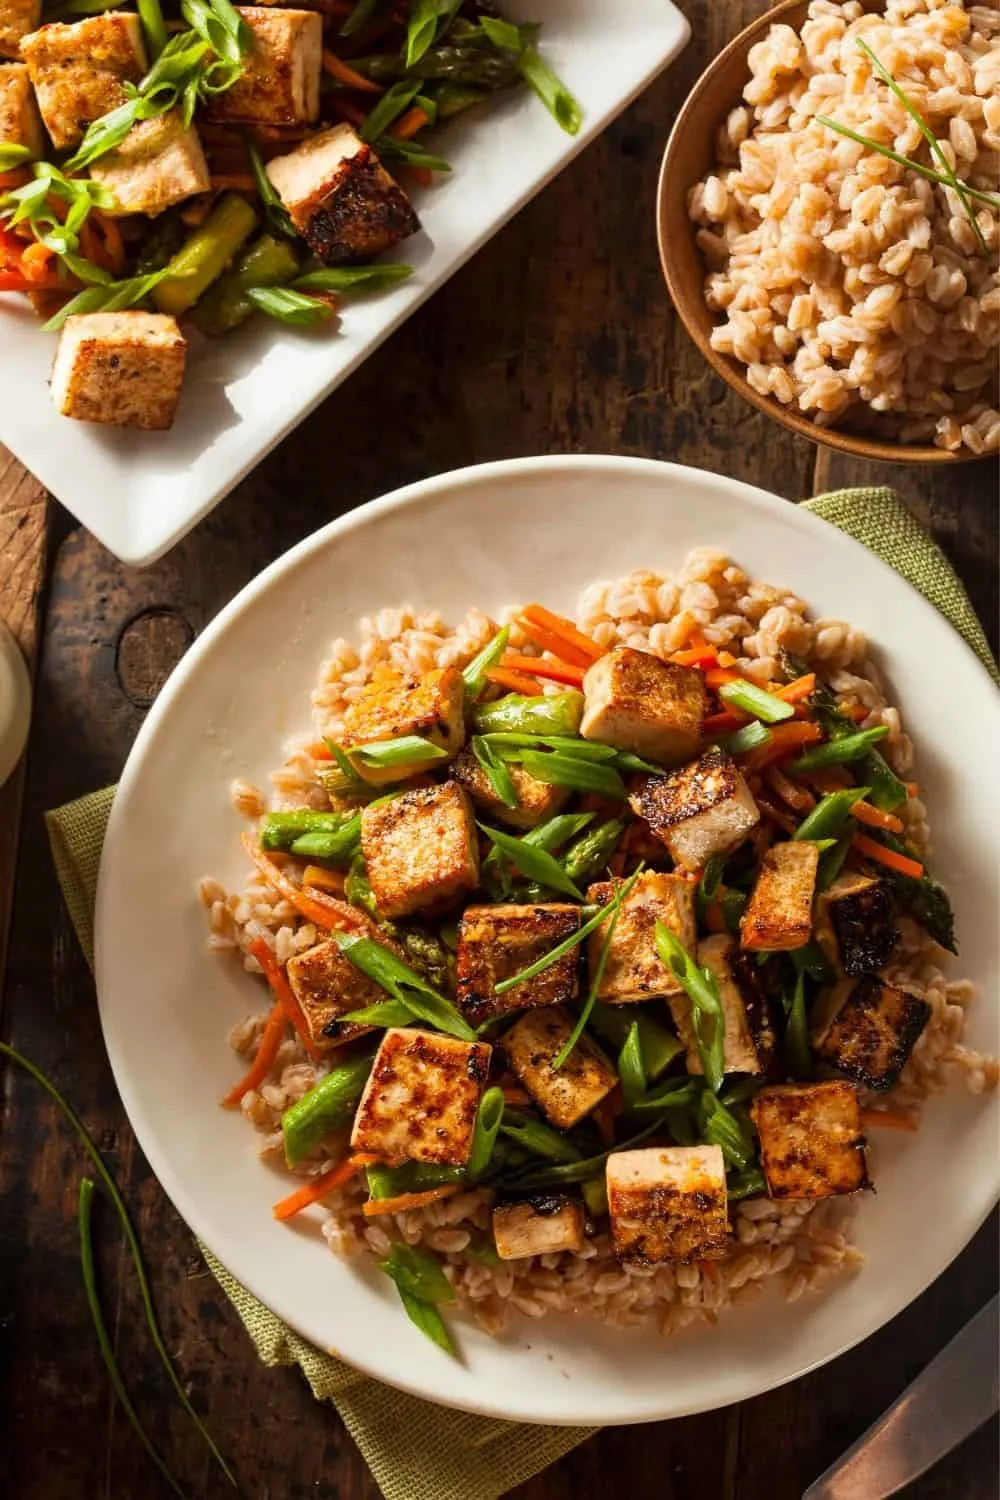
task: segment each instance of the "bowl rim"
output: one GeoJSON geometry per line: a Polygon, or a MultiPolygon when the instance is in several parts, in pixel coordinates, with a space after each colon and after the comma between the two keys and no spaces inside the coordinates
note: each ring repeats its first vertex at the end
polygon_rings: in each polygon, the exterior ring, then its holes
{"type": "MultiPolygon", "coordinates": [[[[677,162],[684,133],[697,121],[702,99],[714,77],[733,59],[742,55],[776,23],[792,23],[795,16],[804,19],[810,0],[781,0],[741,30],[707,65],[685,99],[670,132],[661,161],[656,200],[656,233],[661,268],[674,309],[697,348],[726,384],[771,419],[806,439],[853,457],[895,463],[928,464],[952,464],[974,461],[982,456],[968,451],[953,452],[930,444],[909,445],[871,438],[842,429],[820,427],[815,421],[754,390],[736,360],[715,350],[690,308],[687,285],[681,279],[672,251],[667,221],[669,201],[676,189],[677,162]]],[[[882,9],[877,0],[863,0],[866,9],[882,9]]],[[[683,220],[694,233],[684,205],[683,220]]]]}

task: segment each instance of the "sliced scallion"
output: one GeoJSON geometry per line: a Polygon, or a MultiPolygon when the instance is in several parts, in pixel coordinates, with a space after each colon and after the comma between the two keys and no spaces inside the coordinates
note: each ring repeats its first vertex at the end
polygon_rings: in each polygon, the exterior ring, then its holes
{"type": "Polygon", "coordinates": [[[750,682],[742,679],[725,683],[718,689],[720,698],[730,707],[746,712],[765,724],[778,723],[794,716],[794,706],[750,682]]]}
{"type": "Polygon", "coordinates": [[[642,1098],[646,1090],[646,1077],[642,1059],[638,1023],[632,1022],[625,1041],[617,1060],[617,1069],[621,1085],[622,1097],[626,1108],[630,1109],[642,1098]]]}
{"type": "Polygon", "coordinates": [[[476,1182],[488,1169],[505,1111],[503,1090],[495,1086],[484,1091],[479,1104],[471,1149],[466,1168],[470,1182],[476,1182]]]}
{"type": "Polygon", "coordinates": [[[619,889],[608,906],[602,908],[580,926],[577,932],[564,939],[551,950],[519,973],[497,983],[494,989],[496,995],[502,995],[518,984],[532,978],[548,969],[566,953],[578,946],[603,920],[619,907],[632,889],[642,870],[641,864],[634,873],[619,889]]]}
{"type": "Polygon", "coordinates": [[[502,759],[496,755],[488,739],[481,736],[473,736],[470,742],[470,747],[477,762],[485,774],[496,797],[507,807],[513,809],[518,807],[519,799],[509,769],[502,759]]]}
{"type": "Polygon", "coordinates": [[[582,902],[583,895],[554,856],[543,849],[527,844],[522,839],[480,823],[480,829],[505,858],[509,860],[521,874],[530,880],[582,902]]]}
{"type": "Polygon", "coordinates": [[[660,921],[656,921],[656,946],[659,957],[680,982],[691,1004],[691,1020],[705,1079],[713,1093],[718,1093],[723,1081],[725,1067],[724,1044],[724,1018],[717,982],[709,969],[699,967],[673,932],[660,921]]]}
{"type": "Polygon", "coordinates": [[[350,749],[349,756],[364,768],[379,769],[389,769],[402,766],[412,766],[435,763],[447,758],[448,751],[417,735],[408,735],[384,741],[375,742],[350,749]]]}
{"type": "Polygon", "coordinates": [[[481,693],[486,680],[486,672],[497,664],[507,648],[510,634],[510,625],[505,625],[497,633],[464,668],[462,674],[468,702],[475,703],[481,693]]]}
{"type": "Polygon", "coordinates": [[[790,770],[795,774],[805,771],[824,768],[834,765],[849,763],[863,757],[873,745],[888,735],[890,729],[885,724],[844,736],[820,745],[806,752],[791,763],[790,770]]]}
{"type": "MultiPolygon", "coordinates": [[[[557,1071],[563,1067],[575,1048],[591,1016],[603,978],[615,929],[620,913],[619,907],[612,914],[608,931],[603,940],[598,960],[591,976],[587,996],[574,1024],[571,1034],[551,1064],[552,1070],[557,1071]]],[[[640,1052],[640,1065],[642,1065],[642,1057],[640,1052]]]]}
{"type": "MultiPolygon", "coordinates": [[[[476,1041],[476,1034],[449,1000],[432,987],[413,969],[375,939],[335,931],[331,935],[351,963],[388,993],[397,1006],[406,1009],[410,1019],[421,1020],[450,1035],[466,1041],[476,1041]]],[[[394,1025],[403,1024],[395,1018],[397,1011],[392,1012],[394,1019],[377,1021],[369,1019],[376,1010],[385,1011],[386,1007],[370,1007],[341,1016],[340,1020],[356,1022],[362,1019],[369,1024],[394,1025]]]]}
{"type": "Polygon", "coordinates": [[[620,801],[626,800],[626,788],[617,771],[607,764],[563,753],[525,750],[522,755],[521,762],[525,771],[537,780],[583,792],[593,793],[620,801]]]}

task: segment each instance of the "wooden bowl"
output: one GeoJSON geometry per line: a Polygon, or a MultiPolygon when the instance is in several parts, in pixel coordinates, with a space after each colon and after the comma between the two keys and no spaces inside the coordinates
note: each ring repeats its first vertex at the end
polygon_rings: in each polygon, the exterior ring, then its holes
{"type": "MultiPolygon", "coordinates": [[[[715,320],[702,295],[707,266],[696,244],[696,227],[686,214],[689,191],[714,167],[716,132],[731,110],[742,102],[742,91],[749,77],[748,53],[775,22],[784,22],[798,31],[807,17],[808,0],[782,0],[747,27],[718,54],[698,80],[678,115],[663,155],[657,195],[657,230],[660,259],[669,292],[686,329],[706,359],[727,384],[771,418],[806,438],[862,459],[942,465],[976,458],[967,448],[954,453],[932,445],[903,444],[854,433],[848,428],[821,427],[806,415],[756,391],[746,378],[743,365],[711,348],[710,337],[715,320]]],[[[865,9],[882,9],[878,0],[870,0],[865,9]]]]}

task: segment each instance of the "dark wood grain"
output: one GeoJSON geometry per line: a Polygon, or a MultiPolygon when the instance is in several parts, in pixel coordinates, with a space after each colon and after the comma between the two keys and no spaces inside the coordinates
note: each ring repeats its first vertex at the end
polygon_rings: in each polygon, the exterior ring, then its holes
{"type": "MultiPolygon", "coordinates": [[[[91,981],[63,910],[44,840],[43,810],[116,778],[146,711],[179,655],[228,599],[274,557],[327,520],[398,484],[465,464],[534,452],[605,451],[669,458],[736,475],[796,499],[826,486],[887,480],[896,485],[952,558],[987,626],[993,626],[996,542],[989,466],[924,476],[898,466],[877,475],[829,457],[767,421],[725,389],[700,361],[664,299],[655,250],[652,207],[660,149],[677,106],[705,61],[759,6],[692,2],[693,41],[680,62],[167,557],[146,572],[123,567],[59,510],[32,494],[22,528],[48,516],[47,597],[2,1032],[61,1081],[109,1158],[138,1222],[167,1337],[201,1410],[255,1500],[377,1500],[377,1489],[332,1409],[316,1405],[296,1370],[266,1371],[138,1150],[115,1092],[101,1040],[91,981]]],[[[22,1500],[155,1500],[164,1491],[110,1397],[80,1290],[74,1217],[82,1158],[44,1100],[20,1074],[5,1070],[0,1125],[0,1493],[22,1500]]],[[[862,1348],[791,1387],[734,1408],[678,1422],[603,1433],[517,1492],[517,1500],[790,1500],[857,1435],[993,1290],[997,1236],[986,1228],[931,1291],[862,1348]]],[[[144,1334],[135,1287],[113,1223],[100,1215],[101,1275],[121,1363],[153,1433],[194,1496],[223,1494],[198,1442],[171,1401],[144,1334]]],[[[994,1500],[996,1434],[988,1429],[911,1490],[919,1500],[994,1500]]],[[[0,862],[0,907],[12,885],[0,862]]],[[[43,580],[36,567],[28,592],[36,598],[43,580]]]]}

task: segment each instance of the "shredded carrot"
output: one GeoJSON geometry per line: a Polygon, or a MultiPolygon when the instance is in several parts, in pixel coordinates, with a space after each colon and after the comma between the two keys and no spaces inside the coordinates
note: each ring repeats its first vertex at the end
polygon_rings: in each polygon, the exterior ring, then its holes
{"type": "Polygon", "coordinates": [[[379,94],[383,92],[381,86],[353,69],[342,59],[328,49],[322,51],[322,61],[324,70],[348,88],[358,92],[379,94]]]}
{"type": "Polygon", "coordinates": [[[244,848],[268,882],[284,896],[306,918],[325,930],[368,931],[371,926],[370,919],[357,909],[320,891],[299,887],[287,877],[274,861],[261,850],[248,832],[241,835],[244,848]]]}
{"type": "Polygon", "coordinates": [[[705,739],[735,731],[744,726],[748,721],[747,716],[736,711],[728,710],[706,717],[702,725],[702,733],[705,739]]]}
{"type": "Polygon", "coordinates": [[[606,654],[605,649],[575,627],[572,621],[557,615],[538,604],[531,604],[521,612],[524,618],[550,631],[565,643],[573,646],[591,662],[606,654]]]}
{"type": "Polygon", "coordinates": [[[764,778],[773,791],[790,807],[795,811],[803,814],[809,812],[815,805],[815,799],[809,791],[791,780],[776,766],[772,766],[767,771],[764,778]]]}
{"type": "Polygon", "coordinates": [[[531,1098],[523,1088],[515,1085],[502,1085],[502,1091],[505,1103],[515,1107],[527,1107],[531,1102],[531,1098]]]}
{"type": "Polygon", "coordinates": [[[306,866],[303,872],[303,886],[324,891],[337,896],[343,896],[345,891],[345,875],[341,872],[310,864],[306,866]]]}
{"type": "Polygon", "coordinates": [[[740,673],[728,668],[714,667],[705,672],[706,685],[711,689],[715,690],[727,683],[747,680],[740,673]]]}
{"type": "Polygon", "coordinates": [[[709,905],[705,914],[705,924],[709,932],[716,934],[726,933],[727,929],[723,910],[718,900],[713,900],[709,905]]]}
{"type": "Polygon", "coordinates": [[[672,663],[679,665],[698,667],[704,666],[709,667],[718,665],[718,654],[713,646],[706,643],[672,653],[670,659],[672,663]]]}
{"type": "Polygon", "coordinates": [[[535,696],[540,693],[540,683],[534,678],[521,673],[501,668],[489,668],[484,675],[488,680],[513,692],[524,695],[535,696]]]}
{"type": "Polygon", "coordinates": [[[584,674],[583,668],[564,661],[530,657],[519,653],[507,652],[501,660],[501,666],[531,674],[537,677],[562,683],[578,688],[582,686],[584,674]]]}
{"type": "Polygon", "coordinates": [[[455,1194],[464,1186],[460,1183],[448,1183],[425,1191],[406,1193],[383,1199],[370,1199],[363,1204],[362,1209],[365,1216],[372,1217],[420,1208],[455,1194]]]}
{"type": "Polygon", "coordinates": [[[817,769],[804,773],[803,778],[811,786],[823,795],[846,788],[852,783],[847,771],[842,766],[832,766],[817,769]]]}
{"type": "Polygon", "coordinates": [[[54,250],[36,240],[26,247],[20,257],[21,270],[28,280],[35,284],[45,283],[56,258],[54,250]]]}
{"type": "Polygon", "coordinates": [[[282,1042],[287,1024],[287,1016],[279,999],[271,1010],[250,1069],[246,1074],[221,1100],[223,1107],[237,1107],[245,1093],[258,1087],[270,1072],[282,1042]]]}
{"type": "Polygon", "coordinates": [[[803,746],[823,739],[821,727],[809,721],[792,720],[770,727],[771,741],[746,753],[740,760],[743,770],[759,770],[794,753],[803,746]]]}
{"type": "Polygon", "coordinates": [[[415,105],[404,113],[391,127],[388,134],[396,139],[405,140],[412,138],[430,121],[430,117],[422,107],[415,105]]]}
{"type": "Polygon", "coordinates": [[[816,673],[808,673],[777,689],[775,695],[786,702],[797,703],[808,697],[815,691],[816,683],[816,673]]]}
{"type": "Polygon", "coordinates": [[[912,800],[920,796],[920,784],[914,781],[905,783],[908,798],[912,800]]]}
{"type": "Polygon", "coordinates": [[[45,289],[56,290],[60,288],[60,283],[54,274],[50,274],[44,280],[30,279],[22,272],[14,271],[0,270],[0,292],[22,292],[26,293],[45,289]]]}
{"type": "Polygon", "coordinates": [[[872,1109],[863,1109],[860,1116],[862,1125],[867,1128],[885,1127],[897,1130],[913,1132],[917,1130],[917,1123],[908,1115],[901,1111],[893,1109],[872,1109]]]}
{"type": "Polygon", "coordinates": [[[922,863],[888,848],[884,845],[859,833],[852,838],[852,845],[860,854],[897,872],[915,879],[923,878],[925,869],[922,863]]]}
{"type": "Polygon", "coordinates": [[[120,229],[116,220],[108,214],[97,212],[93,215],[95,226],[104,243],[105,259],[110,270],[116,275],[121,273],[125,264],[125,251],[120,229]]]}
{"type": "Polygon", "coordinates": [[[312,759],[322,761],[328,762],[334,759],[333,755],[326,743],[322,741],[309,744],[305,749],[312,759]]]}
{"type": "Polygon", "coordinates": [[[273,1206],[272,1212],[275,1219],[286,1220],[296,1215],[303,1209],[319,1201],[352,1178],[359,1170],[379,1159],[364,1153],[357,1153],[347,1158],[326,1173],[309,1181],[293,1193],[273,1206]]]}
{"type": "Polygon", "coordinates": [[[305,1017],[283,969],[273,950],[263,938],[258,938],[249,947],[248,951],[257,961],[271,989],[282,1008],[287,1019],[296,1031],[307,1053],[314,1062],[320,1060],[322,1055],[313,1040],[305,1017]]]}
{"type": "Polygon", "coordinates": [[[738,658],[728,651],[723,650],[718,652],[717,658],[719,667],[730,668],[735,667],[738,658]]]}
{"type": "Polygon", "coordinates": [[[591,664],[592,658],[587,657],[585,653],[553,632],[524,617],[517,620],[526,635],[538,648],[571,664],[585,668],[591,664]]]}
{"type": "Polygon", "coordinates": [[[750,842],[753,848],[755,859],[760,860],[766,851],[774,841],[775,831],[774,824],[766,820],[761,820],[754,829],[750,837],[750,842]]]}
{"type": "Polygon", "coordinates": [[[842,716],[852,720],[858,724],[868,717],[869,711],[863,704],[852,704],[850,705],[839,706],[838,711],[842,716]]]}
{"type": "Polygon", "coordinates": [[[778,827],[790,835],[794,834],[797,825],[791,816],[765,796],[758,793],[755,800],[762,814],[778,827]]]}
{"type": "Polygon", "coordinates": [[[883,829],[900,835],[905,830],[901,819],[892,814],[877,808],[862,799],[851,807],[851,815],[860,822],[870,827],[883,829]]]}

